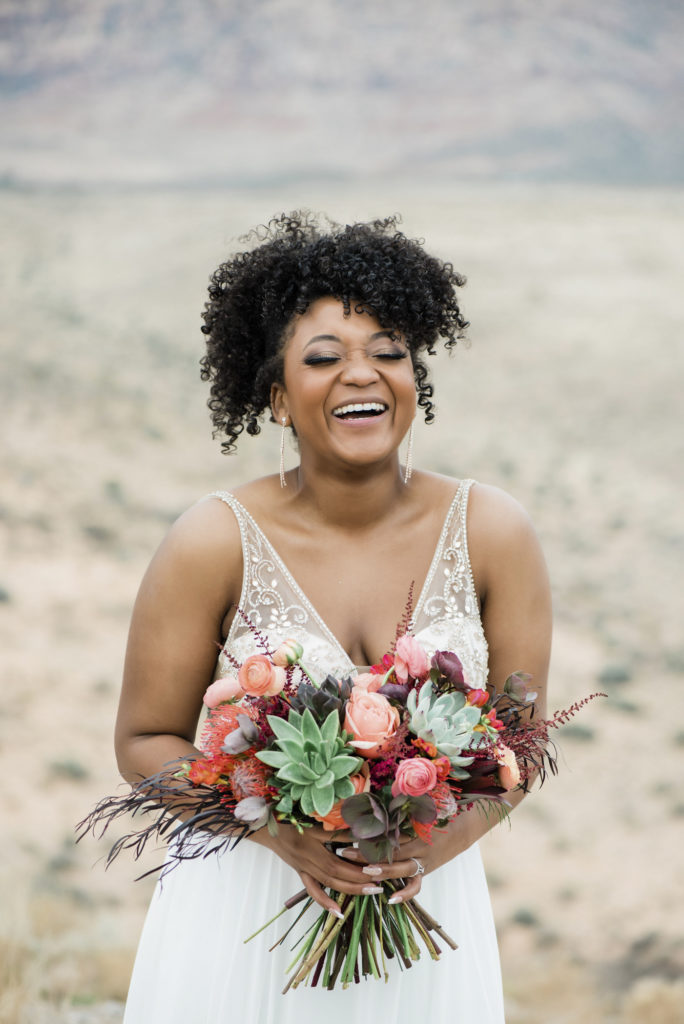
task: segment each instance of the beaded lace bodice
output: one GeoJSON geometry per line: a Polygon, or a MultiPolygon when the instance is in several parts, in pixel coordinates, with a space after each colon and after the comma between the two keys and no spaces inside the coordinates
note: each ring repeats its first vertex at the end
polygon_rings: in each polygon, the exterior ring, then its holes
{"type": "MultiPolygon", "coordinates": [[[[352,674],[355,667],[337,639],[313,606],[254,519],[230,492],[217,491],[212,495],[230,506],[239,524],[243,556],[243,580],[240,607],[251,622],[266,636],[274,648],[291,636],[304,646],[304,663],[313,676],[320,681],[329,673],[338,677],[352,674]]],[[[473,686],[485,687],[488,670],[488,650],[480,616],[468,552],[466,523],[468,496],[472,480],[463,480],[448,511],[424,585],[413,613],[412,627],[415,636],[430,654],[437,650],[455,651],[462,661],[467,681],[473,686]]],[[[232,668],[227,653],[240,662],[258,650],[252,632],[242,617],[236,614],[219,658],[218,675],[225,674],[232,668]]]]}

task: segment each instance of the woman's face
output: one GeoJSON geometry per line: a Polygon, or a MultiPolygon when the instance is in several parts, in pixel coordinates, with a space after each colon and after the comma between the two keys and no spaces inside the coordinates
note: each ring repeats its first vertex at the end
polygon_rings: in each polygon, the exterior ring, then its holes
{"type": "Polygon", "coordinates": [[[272,410],[278,423],[285,415],[296,431],[302,459],[341,463],[347,466],[374,466],[394,456],[415,415],[416,393],[410,352],[404,341],[370,314],[352,311],[346,317],[340,300],[326,297],[313,302],[306,312],[293,320],[285,346],[283,384],[274,385],[272,391],[272,410]]]}

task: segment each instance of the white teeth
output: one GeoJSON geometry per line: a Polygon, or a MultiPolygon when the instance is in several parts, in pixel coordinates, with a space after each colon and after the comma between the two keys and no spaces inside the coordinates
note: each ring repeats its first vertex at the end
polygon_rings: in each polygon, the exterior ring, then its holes
{"type": "Polygon", "coordinates": [[[376,412],[381,413],[385,411],[387,406],[381,403],[369,402],[367,403],[351,404],[345,405],[334,410],[333,415],[340,417],[350,413],[367,412],[376,412]]]}

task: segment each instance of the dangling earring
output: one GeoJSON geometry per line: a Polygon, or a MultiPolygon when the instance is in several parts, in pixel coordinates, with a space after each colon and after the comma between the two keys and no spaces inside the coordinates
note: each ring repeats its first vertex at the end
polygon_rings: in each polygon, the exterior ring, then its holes
{"type": "Polygon", "coordinates": [[[412,476],[413,464],[413,452],[414,430],[415,418],[411,424],[409,432],[404,475],[404,483],[408,484],[412,476]]]}
{"type": "Polygon", "coordinates": [[[282,417],[281,422],[282,425],[280,443],[280,465],[279,469],[280,473],[280,484],[281,488],[286,487],[284,459],[285,447],[285,433],[287,422],[287,417],[282,417]]]}

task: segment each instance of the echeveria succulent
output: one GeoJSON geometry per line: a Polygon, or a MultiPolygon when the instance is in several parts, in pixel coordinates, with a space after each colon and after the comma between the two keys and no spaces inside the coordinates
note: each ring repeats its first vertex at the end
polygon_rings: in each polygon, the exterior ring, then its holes
{"type": "Polygon", "coordinates": [[[355,794],[354,786],[349,777],[362,765],[362,759],[351,753],[341,733],[338,710],[332,709],[320,728],[309,708],[301,714],[291,709],[288,720],[268,715],[268,721],[275,736],[275,744],[269,749],[257,752],[256,756],[266,764],[276,769],[275,780],[282,795],[275,809],[290,815],[297,800],[306,816],[324,816],[329,813],[335,802],[355,794]]]}
{"type": "Polygon", "coordinates": [[[345,705],[351,694],[352,682],[350,678],[346,678],[339,681],[328,675],[318,687],[307,681],[300,682],[296,695],[291,699],[291,706],[297,711],[301,713],[308,708],[319,725],[325,721],[332,710],[337,710],[340,726],[344,724],[345,710],[345,705]]]}
{"type": "Polygon", "coordinates": [[[435,695],[431,679],[418,690],[411,691],[407,700],[407,709],[411,716],[409,726],[410,732],[435,746],[440,754],[448,756],[452,766],[451,775],[456,778],[467,778],[469,773],[463,770],[473,762],[473,758],[462,754],[467,749],[479,746],[481,735],[473,731],[480,722],[481,708],[467,704],[465,695],[459,691],[435,695]]]}

